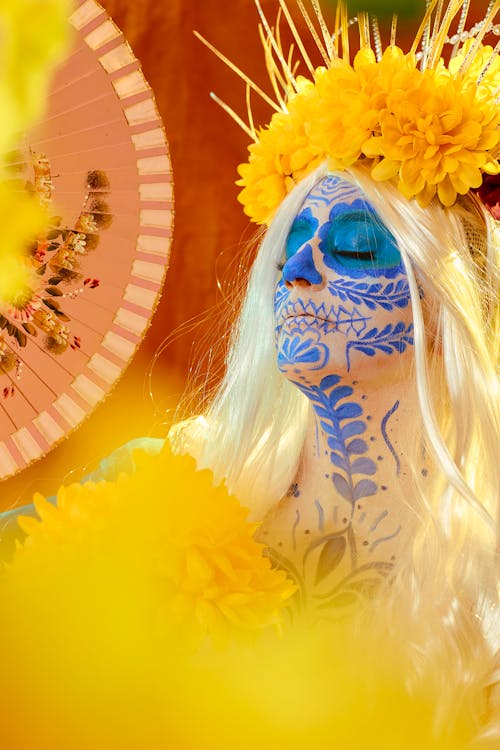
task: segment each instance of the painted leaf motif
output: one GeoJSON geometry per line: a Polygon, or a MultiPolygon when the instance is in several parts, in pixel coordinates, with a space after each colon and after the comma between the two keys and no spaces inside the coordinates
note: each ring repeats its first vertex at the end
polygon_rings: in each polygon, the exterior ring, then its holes
{"type": "MultiPolygon", "coordinates": [[[[387,354],[392,354],[392,350],[391,345],[387,345],[380,344],[376,347],[381,351],[382,351],[387,354]]],[[[392,346],[396,349],[400,349],[400,344],[399,342],[395,342],[392,346]]],[[[402,341],[403,347],[404,349],[404,344],[402,341]]]]}
{"type": "Polygon", "coordinates": [[[335,388],[329,395],[329,402],[333,410],[338,402],[338,401],[349,396],[353,394],[353,389],[348,386],[340,386],[335,388]]]}
{"type": "Polygon", "coordinates": [[[331,452],[330,457],[331,463],[346,472],[350,471],[348,463],[345,458],[335,452],[331,452]]]}
{"type": "MultiPolygon", "coordinates": [[[[387,324],[378,334],[377,332],[376,338],[382,338],[386,336],[390,333],[392,329],[392,325],[391,324],[387,324]]],[[[394,331],[395,332],[396,328],[394,331]]]]}
{"type": "Polygon", "coordinates": [[[408,304],[409,300],[409,296],[404,295],[395,300],[395,305],[399,308],[405,308],[408,304]]]}
{"type": "Polygon", "coordinates": [[[376,464],[369,458],[364,457],[356,459],[352,464],[350,468],[352,474],[359,473],[357,474],[374,475],[376,472],[376,464]]]}
{"type": "MultiPolygon", "coordinates": [[[[330,415],[328,411],[321,407],[315,404],[315,411],[317,416],[324,419],[329,419],[331,415],[330,415]]],[[[308,395],[309,391],[305,388],[301,386],[301,388],[302,392],[306,395],[308,395]]],[[[321,420],[320,423],[323,427],[323,423],[321,420]]]]}
{"type": "Polygon", "coordinates": [[[338,429],[335,424],[321,420],[320,424],[324,431],[329,435],[335,436],[335,438],[338,434],[338,429]]]}
{"type": "Polygon", "coordinates": [[[330,599],[319,606],[319,608],[341,607],[350,606],[358,601],[359,598],[357,594],[353,592],[343,592],[330,599]]]}
{"type": "Polygon", "coordinates": [[[369,356],[374,356],[376,350],[372,347],[364,346],[356,344],[355,343],[355,348],[365,354],[369,356]]]}
{"type": "Polygon", "coordinates": [[[338,451],[344,453],[344,444],[340,441],[335,438],[335,437],[332,437],[328,438],[328,445],[331,450],[338,451]]]}
{"type": "Polygon", "coordinates": [[[320,383],[320,389],[325,390],[336,385],[340,380],[340,376],[332,374],[324,377],[320,383]]]}
{"type": "Polygon", "coordinates": [[[352,500],[352,492],[350,486],[344,477],[338,473],[334,473],[332,477],[333,484],[341,496],[350,501],[352,500]]]}
{"type": "Polygon", "coordinates": [[[393,307],[393,306],[392,302],[385,300],[380,300],[379,302],[380,308],[381,306],[384,310],[391,311],[393,307]]]}
{"type": "Polygon", "coordinates": [[[353,495],[353,500],[358,500],[364,497],[368,497],[373,495],[377,493],[378,488],[376,484],[372,480],[365,479],[361,480],[355,485],[353,495]]]}
{"type": "Polygon", "coordinates": [[[363,439],[357,438],[350,442],[347,446],[347,453],[352,454],[359,455],[364,453],[367,451],[368,447],[366,443],[363,439]]]}
{"type": "Polygon", "coordinates": [[[350,419],[355,418],[361,416],[363,412],[361,406],[355,403],[347,403],[342,405],[335,410],[335,416],[339,421],[345,419],[350,419]]]}
{"type": "Polygon", "coordinates": [[[385,286],[379,282],[372,284],[364,282],[355,283],[354,281],[344,280],[339,280],[328,285],[329,290],[333,296],[337,296],[343,301],[348,300],[355,304],[364,304],[371,310],[375,310],[377,306],[389,311],[395,307],[402,308],[406,307],[409,303],[410,298],[408,281],[404,278],[396,282],[391,282],[385,286]]]}
{"type": "Polygon", "coordinates": [[[345,553],[346,549],[346,540],[342,535],[329,540],[324,544],[319,557],[316,571],[315,582],[317,584],[321,581],[340,564],[345,553]]]}
{"type": "Polygon", "coordinates": [[[366,425],[361,421],[358,420],[351,422],[342,428],[341,433],[342,439],[345,440],[350,437],[357,435],[363,434],[366,429],[366,425]]]}

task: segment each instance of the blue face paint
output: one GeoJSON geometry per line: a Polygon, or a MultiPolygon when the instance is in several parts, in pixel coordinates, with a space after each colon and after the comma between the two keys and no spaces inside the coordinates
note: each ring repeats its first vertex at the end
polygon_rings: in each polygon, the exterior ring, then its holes
{"type": "Polygon", "coordinates": [[[323,252],[325,265],[340,274],[356,278],[363,276],[382,276],[393,278],[403,272],[401,257],[396,241],[388,229],[381,222],[369,204],[359,199],[350,205],[337,204],[330,210],[329,220],[321,226],[318,233],[320,250],[323,252]]]}
{"type": "Polygon", "coordinates": [[[296,253],[298,249],[304,245],[314,236],[320,222],[314,217],[310,208],[307,208],[300,212],[292,224],[286,243],[286,258],[289,259],[296,253]]]}
{"type": "Polygon", "coordinates": [[[333,203],[327,220],[321,223],[314,213],[327,206],[329,201],[342,182],[339,178],[332,176],[327,178],[311,192],[307,202],[311,204],[302,209],[292,224],[286,243],[286,260],[288,261],[300,250],[315,237],[319,240],[319,247],[323,254],[325,264],[339,274],[353,278],[368,276],[394,278],[404,272],[400,253],[395,239],[379,218],[372,207],[366,200],[359,198],[347,202],[341,201],[333,203]]]}
{"type": "MultiPolygon", "coordinates": [[[[371,557],[368,567],[363,563],[359,543],[369,555],[401,532],[401,526],[391,520],[387,511],[370,510],[371,499],[389,489],[379,463],[392,456],[397,474],[401,473],[400,455],[387,426],[399,403],[394,395],[393,405],[382,415],[377,438],[373,413],[367,411],[365,390],[386,384],[391,398],[392,367],[398,376],[412,362],[402,356],[413,344],[413,324],[408,280],[395,239],[356,186],[334,174],[317,182],[307,196],[289,231],[281,274],[276,283],[274,303],[277,365],[282,374],[299,389],[309,402],[314,413],[314,457],[325,461],[325,502],[315,499],[315,516],[307,511],[308,495],[304,493],[297,504],[296,484],[290,498],[296,513],[291,532],[294,553],[304,550],[301,564],[293,567],[292,578],[299,569],[297,583],[308,568],[315,586],[323,587],[320,606],[346,606],[346,596],[355,596],[351,590],[340,592],[334,575],[344,576],[350,587],[355,575],[357,584],[368,573],[367,591],[377,583],[374,574],[384,577],[393,564],[371,557]],[[307,545],[306,537],[316,519],[320,538],[307,545]],[[329,531],[332,515],[335,531],[329,531]],[[384,455],[379,455],[381,445],[386,447],[384,455]],[[367,519],[375,519],[370,527],[367,519]]],[[[280,550],[278,562],[281,566],[286,559],[280,550]]]]}
{"type": "Polygon", "coordinates": [[[286,245],[286,258],[275,294],[276,338],[279,369],[301,388],[307,380],[316,384],[321,376],[329,373],[352,372],[368,358],[377,363],[377,367],[385,366],[394,354],[403,354],[413,343],[413,329],[408,280],[395,238],[357,187],[332,174],[321,181],[312,189],[291,226],[286,245]]]}
{"type": "Polygon", "coordinates": [[[313,258],[311,245],[307,244],[302,248],[300,253],[292,255],[283,268],[283,280],[291,282],[300,278],[312,285],[321,283],[323,279],[320,273],[316,269],[313,258]]]}

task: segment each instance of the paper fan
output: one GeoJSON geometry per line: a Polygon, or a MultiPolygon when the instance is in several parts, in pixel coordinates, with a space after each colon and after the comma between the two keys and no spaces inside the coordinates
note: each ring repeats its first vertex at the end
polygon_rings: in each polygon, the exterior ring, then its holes
{"type": "Polygon", "coordinates": [[[20,188],[34,192],[49,210],[50,224],[47,235],[36,239],[29,251],[34,283],[12,305],[0,304],[0,478],[8,477],[46,453],[82,422],[116,383],[140,344],[157,304],[168,261],[172,222],[172,174],[166,139],[152,93],[133,54],[117,27],[94,0],[76,0],[70,22],[75,30],[72,53],[54,77],[44,121],[28,134],[10,161],[10,171],[20,188]]]}

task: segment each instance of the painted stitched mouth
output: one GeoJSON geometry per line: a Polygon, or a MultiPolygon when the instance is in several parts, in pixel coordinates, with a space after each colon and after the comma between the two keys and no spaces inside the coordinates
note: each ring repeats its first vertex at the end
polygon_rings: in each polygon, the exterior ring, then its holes
{"type": "Polygon", "coordinates": [[[310,301],[305,302],[301,300],[294,302],[289,301],[285,303],[280,311],[279,318],[281,324],[290,319],[303,319],[316,320],[336,325],[338,315],[334,306],[324,304],[318,305],[310,301]]]}
{"type": "Polygon", "coordinates": [[[289,327],[294,324],[304,331],[309,326],[318,326],[324,328],[325,332],[341,331],[346,333],[353,331],[357,337],[365,330],[369,319],[358,311],[356,307],[349,307],[325,304],[317,305],[311,301],[305,302],[300,300],[293,303],[289,301],[276,311],[277,328],[281,328],[288,323],[289,327]]]}

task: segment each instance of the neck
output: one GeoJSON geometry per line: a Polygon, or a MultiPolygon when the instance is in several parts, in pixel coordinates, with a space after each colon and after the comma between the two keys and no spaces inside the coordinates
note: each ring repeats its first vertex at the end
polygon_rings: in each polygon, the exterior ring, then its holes
{"type": "Polygon", "coordinates": [[[312,404],[306,439],[296,479],[286,496],[264,521],[260,538],[273,549],[278,562],[292,572],[304,591],[333,591],[345,598],[353,581],[363,589],[388,574],[403,547],[408,544],[413,513],[407,504],[411,475],[407,454],[408,440],[416,426],[416,387],[411,377],[390,382],[385,376],[378,381],[358,381],[348,376],[326,375],[313,384],[299,385],[312,404]]]}
{"type": "Polygon", "coordinates": [[[321,498],[332,496],[332,490],[351,514],[359,503],[377,498],[377,503],[398,496],[408,475],[406,442],[408,426],[415,417],[416,392],[414,384],[409,378],[398,382],[362,382],[337,375],[324,376],[318,384],[303,388],[312,405],[307,434],[297,479],[305,494],[314,494],[321,498]]]}

